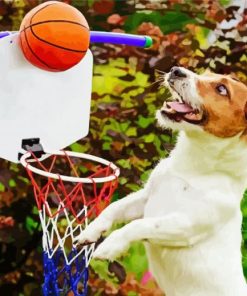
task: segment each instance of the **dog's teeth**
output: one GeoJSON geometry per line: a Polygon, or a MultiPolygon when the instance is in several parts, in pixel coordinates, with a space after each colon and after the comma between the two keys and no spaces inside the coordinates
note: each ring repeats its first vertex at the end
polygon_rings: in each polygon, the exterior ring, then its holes
{"type": "Polygon", "coordinates": [[[195,121],[198,121],[202,119],[202,113],[198,113],[190,112],[192,113],[188,113],[184,115],[184,118],[195,121]]]}

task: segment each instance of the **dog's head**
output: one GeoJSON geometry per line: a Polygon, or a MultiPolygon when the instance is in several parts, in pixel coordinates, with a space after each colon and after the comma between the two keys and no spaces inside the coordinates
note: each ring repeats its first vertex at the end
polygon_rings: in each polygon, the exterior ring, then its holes
{"type": "Polygon", "coordinates": [[[165,86],[169,87],[172,94],[172,100],[164,103],[163,107],[157,113],[157,117],[159,124],[163,127],[173,128],[171,129],[189,131],[193,130],[200,131],[205,131],[218,137],[231,137],[243,132],[247,129],[247,87],[242,83],[231,76],[215,74],[210,72],[206,72],[202,75],[198,75],[182,67],[173,67],[169,73],[165,74],[164,81],[165,86]]]}

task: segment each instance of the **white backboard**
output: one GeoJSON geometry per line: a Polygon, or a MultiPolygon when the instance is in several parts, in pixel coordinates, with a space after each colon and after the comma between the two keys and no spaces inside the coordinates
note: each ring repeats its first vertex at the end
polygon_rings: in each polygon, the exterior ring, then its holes
{"type": "Polygon", "coordinates": [[[92,55],[89,49],[86,55],[78,65],[64,72],[50,72],[39,69],[28,62],[24,57],[18,44],[18,33],[0,39],[0,139],[1,143],[0,148],[0,157],[13,162],[18,162],[18,154],[21,149],[22,140],[30,138],[40,138],[40,142],[45,150],[60,150],[86,136],[88,132],[89,126],[93,60],[92,55]]]}

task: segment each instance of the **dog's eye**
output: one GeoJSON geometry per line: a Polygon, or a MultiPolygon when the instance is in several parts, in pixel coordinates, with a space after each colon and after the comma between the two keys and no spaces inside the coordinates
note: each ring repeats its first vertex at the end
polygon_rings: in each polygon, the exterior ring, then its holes
{"type": "Polygon", "coordinates": [[[224,96],[228,96],[228,90],[225,85],[221,84],[217,86],[216,89],[219,94],[224,96]]]}

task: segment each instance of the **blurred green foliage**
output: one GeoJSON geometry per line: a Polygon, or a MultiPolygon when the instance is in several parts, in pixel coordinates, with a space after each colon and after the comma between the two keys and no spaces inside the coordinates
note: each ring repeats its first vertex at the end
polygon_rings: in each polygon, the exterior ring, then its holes
{"type": "MultiPolygon", "coordinates": [[[[181,65],[199,73],[208,68],[219,73],[235,73],[243,82],[247,82],[247,56],[246,47],[247,25],[246,12],[238,7],[230,5],[228,0],[202,1],[193,0],[141,1],[87,0],[66,0],[84,13],[92,29],[126,32],[151,35],[154,40],[154,46],[149,50],[105,44],[99,45],[91,45],[95,61],[92,98],[90,132],[87,137],[70,146],[70,150],[88,153],[101,156],[114,162],[121,168],[120,186],[112,199],[117,200],[140,188],[152,169],[161,157],[166,157],[174,146],[177,136],[169,131],[162,131],[155,125],[155,113],[169,94],[165,89],[158,89],[159,84],[155,82],[155,68],[166,72],[174,65],[181,65]],[[221,25],[232,20],[234,25],[219,29],[221,25]]],[[[30,183],[23,168],[19,165],[0,160],[0,211],[2,227],[0,231],[0,291],[1,295],[36,296],[41,295],[40,286],[42,282],[41,235],[39,220],[30,183]]],[[[143,245],[135,242],[131,247],[126,256],[111,264],[104,262],[92,261],[90,276],[90,295],[131,295],[154,296],[162,295],[147,272],[148,268],[143,245]]],[[[33,0],[20,0],[16,1],[0,1],[0,30],[18,30],[22,19],[26,12],[43,1],[33,0]]],[[[247,192],[242,203],[243,219],[243,267],[247,277],[247,192]]]]}
{"type": "Polygon", "coordinates": [[[129,32],[135,31],[137,27],[143,23],[144,22],[150,22],[155,25],[159,26],[159,27],[163,33],[164,34],[168,34],[175,31],[183,30],[184,26],[187,24],[192,24],[197,23],[197,21],[179,10],[175,11],[173,11],[167,12],[163,14],[159,12],[155,11],[148,14],[144,13],[139,13],[135,15],[130,15],[127,19],[124,25],[124,29],[129,32]]]}

